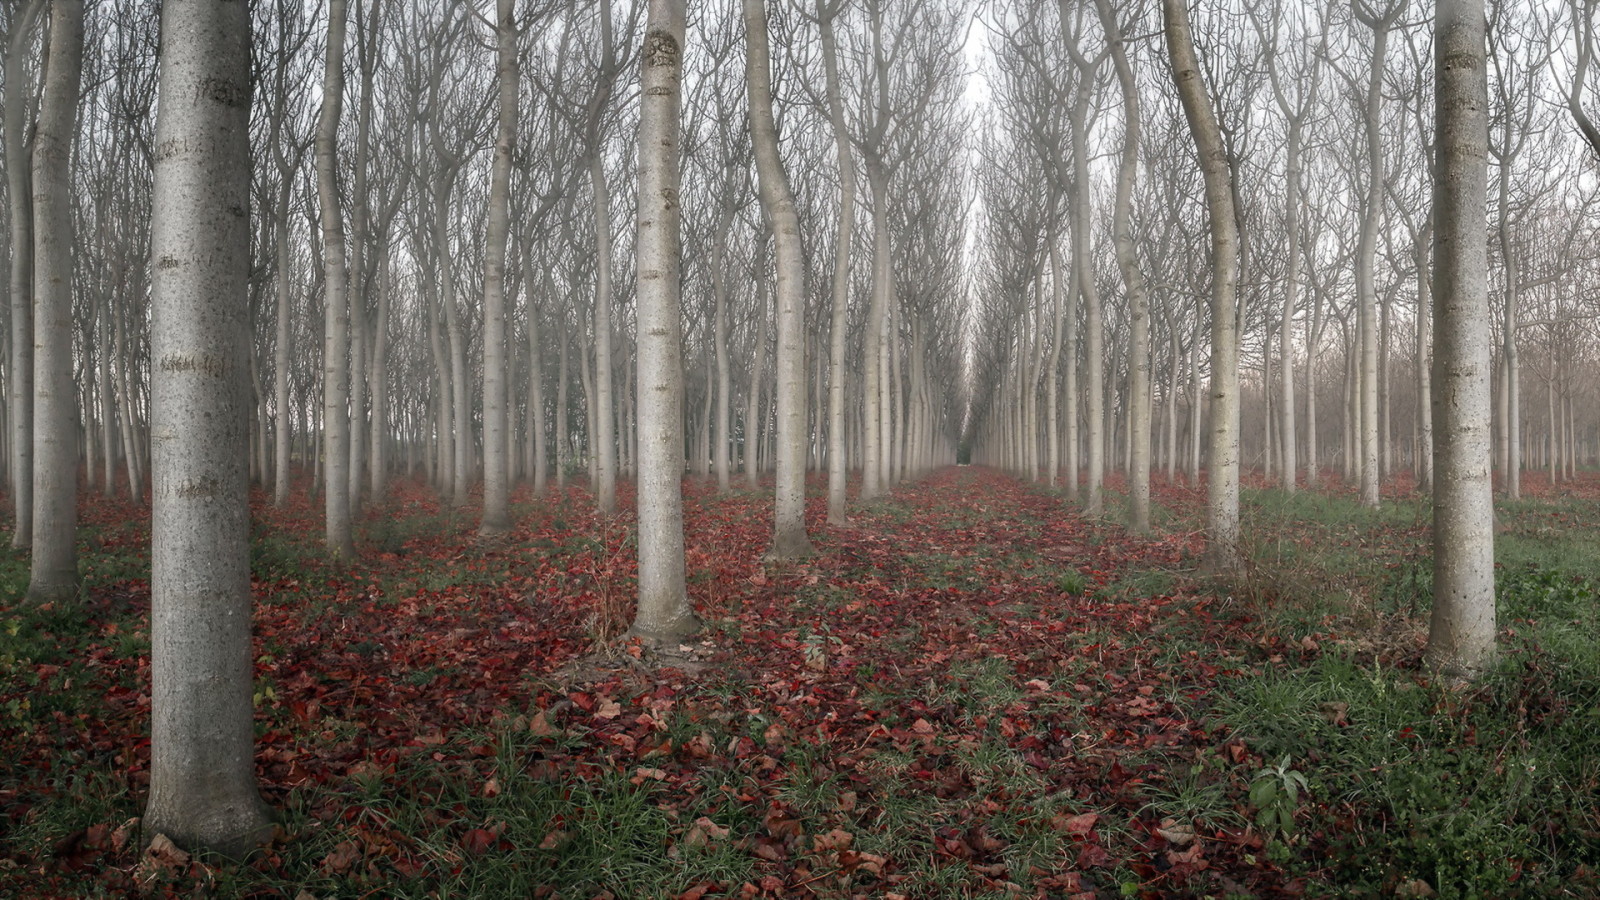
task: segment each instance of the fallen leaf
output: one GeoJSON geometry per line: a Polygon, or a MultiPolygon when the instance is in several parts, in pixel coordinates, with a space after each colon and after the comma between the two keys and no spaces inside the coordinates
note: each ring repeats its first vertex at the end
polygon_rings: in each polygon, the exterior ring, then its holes
{"type": "Polygon", "coordinates": [[[1177,822],[1170,818],[1165,818],[1156,830],[1158,834],[1172,844],[1180,846],[1186,845],[1195,840],[1196,835],[1191,825],[1177,822]]]}
{"type": "Polygon", "coordinates": [[[319,867],[325,872],[332,875],[342,875],[348,873],[361,859],[363,854],[359,843],[353,840],[348,840],[338,843],[333,850],[323,858],[319,867]]]}

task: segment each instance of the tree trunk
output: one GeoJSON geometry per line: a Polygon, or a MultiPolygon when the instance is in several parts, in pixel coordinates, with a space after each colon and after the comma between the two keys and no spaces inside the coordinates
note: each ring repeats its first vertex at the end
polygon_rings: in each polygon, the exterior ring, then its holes
{"type": "Polygon", "coordinates": [[[681,482],[684,468],[682,333],[680,305],[681,271],[679,143],[685,16],[683,0],[649,0],[642,66],[642,106],[639,130],[638,279],[638,392],[639,396],[638,555],[638,608],[630,633],[655,646],[674,644],[700,627],[687,599],[681,482]]]}
{"type": "Polygon", "coordinates": [[[840,201],[835,239],[834,270],[831,283],[832,315],[829,335],[828,448],[828,524],[838,526],[846,523],[848,454],[846,447],[846,335],[851,274],[850,261],[854,236],[854,210],[857,173],[851,142],[846,128],[833,19],[837,12],[837,5],[825,7],[823,0],[817,0],[817,14],[820,28],[830,126],[836,147],[840,201]]]}
{"type": "Polygon", "coordinates": [[[1378,373],[1379,360],[1375,256],[1382,211],[1383,181],[1381,119],[1382,81],[1390,26],[1394,12],[1387,11],[1376,17],[1363,15],[1358,11],[1358,18],[1373,29],[1374,43],[1370,63],[1364,112],[1367,182],[1361,205],[1362,216],[1356,256],[1356,283],[1358,299],[1358,404],[1360,412],[1357,431],[1360,466],[1360,494],[1363,505],[1376,509],[1380,500],[1378,373]]]}
{"type": "Polygon", "coordinates": [[[26,72],[30,38],[43,3],[37,0],[13,7],[8,33],[4,71],[4,146],[10,229],[10,301],[11,323],[9,469],[14,518],[13,549],[31,549],[33,536],[34,319],[33,314],[33,191],[30,183],[31,149],[27,136],[27,111],[30,89],[26,72]]]}
{"type": "Polygon", "coordinates": [[[712,270],[709,274],[715,302],[713,332],[716,378],[716,397],[714,427],[711,431],[711,439],[715,444],[713,455],[715,472],[719,491],[725,492],[730,488],[731,468],[732,384],[729,339],[727,275],[725,269],[728,234],[732,224],[734,211],[729,204],[720,213],[712,251],[712,270]]]}
{"type": "Polygon", "coordinates": [[[485,258],[483,329],[484,503],[480,535],[498,535],[510,530],[510,468],[506,429],[508,401],[505,354],[505,292],[506,250],[509,233],[510,176],[517,129],[518,69],[513,0],[496,0],[498,115],[498,132],[493,153],[485,258]]]}
{"type": "Polygon", "coordinates": [[[1130,524],[1135,531],[1144,532],[1150,529],[1150,472],[1151,436],[1149,306],[1143,274],[1139,268],[1131,230],[1132,196],[1137,175],[1140,132],[1138,90],[1119,26],[1115,19],[1109,0],[1096,0],[1096,7],[1110,50],[1123,98],[1124,138],[1116,188],[1113,229],[1116,256],[1125,286],[1130,320],[1129,380],[1127,401],[1128,413],[1130,524]]]}
{"type": "Polygon", "coordinates": [[[438,256],[439,296],[448,351],[450,406],[453,412],[442,440],[451,441],[450,503],[459,508],[467,503],[471,485],[475,452],[472,427],[470,384],[467,368],[467,338],[460,320],[454,267],[450,245],[451,225],[451,197],[456,170],[442,163],[433,181],[433,238],[438,256]]]}
{"type": "Polygon", "coordinates": [[[1087,464],[1084,498],[1085,512],[1098,515],[1103,509],[1103,483],[1105,463],[1104,338],[1101,304],[1090,255],[1093,222],[1089,171],[1087,114],[1092,99],[1096,72],[1085,65],[1079,73],[1079,86],[1069,116],[1072,135],[1072,163],[1074,175],[1071,197],[1073,215],[1072,238],[1072,262],[1078,294],[1083,302],[1085,337],[1083,367],[1085,376],[1087,464]]]}
{"type": "Polygon", "coordinates": [[[281,183],[276,205],[274,250],[275,262],[274,286],[275,296],[274,399],[276,417],[274,507],[281,509],[287,505],[290,492],[291,474],[290,444],[292,429],[289,380],[292,303],[290,272],[289,210],[293,181],[288,172],[280,168],[281,183]]]}
{"type": "MultiPolygon", "coordinates": [[[[591,461],[595,478],[594,486],[598,508],[602,514],[609,515],[615,511],[616,452],[613,422],[611,274],[612,258],[612,239],[610,231],[610,192],[606,177],[603,157],[597,152],[589,162],[589,173],[594,199],[594,214],[597,278],[594,304],[595,377],[592,418],[596,426],[590,435],[591,461]]],[[[681,40],[677,48],[681,52],[681,40]]]]}
{"type": "Polygon", "coordinates": [[[1436,122],[1437,161],[1434,191],[1435,338],[1434,383],[1435,460],[1433,605],[1426,658],[1430,666],[1451,676],[1472,677],[1486,670],[1494,658],[1496,628],[1491,444],[1488,426],[1490,407],[1490,343],[1485,195],[1487,188],[1487,82],[1485,66],[1485,10],[1483,0],[1437,0],[1435,30],[1436,122]]]}
{"type": "Polygon", "coordinates": [[[78,416],[72,347],[72,250],[73,234],[70,167],[82,69],[84,12],[83,0],[51,0],[49,44],[33,158],[35,307],[33,472],[34,528],[28,601],[37,603],[69,601],[77,595],[76,512],[78,489],[78,416]]]}
{"type": "Polygon", "coordinates": [[[142,823],[145,836],[162,834],[188,849],[208,848],[239,858],[270,837],[273,827],[256,788],[253,749],[249,483],[245,452],[249,407],[243,362],[250,353],[245,303],[250,255],[248,224],[249,184],[250,29],[246,5],[202,0],[167,0],[162,11],[161,97],[156,145],[170,150],[156,154],[152,236],[152,465],[151,732],[149,796],[142,823]]]}
{"type": "Polygon", "coordinates": [[[812,549],[805,526],[806,393],[804,347],[805,272],[799,216],[778,149],[778,137],[774,120],[766,14],[764,0],[743,0],[743,14],[747,40],[746,69],[752,139],[762,205],[773,236],[775,257],[776,337],[775,534],[767,556],[772,559],[792,559],[809,555],[812,549]]]}
{"type": "Polygon", "coordinates": [[[344,230],[335,178],[337,171],[336,146],[344,86],[344,47],[347,15],[346,0],[329,0],[328,45],[322,95],[323,101],[316,141],[316,160],[325,274],[324,411],[324,477],[327,550],[336,558],[353,559],[355,554],[352,532],[349,485],[348,336],[349,309],[344,230]]]}
{"type": "Polygon", "coordinates": [[[1211,242],[1211,414],[1208,471],[1208,565],[1216,571],[1234,571],[1239,563],[1239,457],[1238,348],[1236,297],[1238,270],[1238,231],[1227,152],[1196,58],[1184,0],[1162,0],[1165,33],[1176,85],[1197,150],[1205,184],[1211,242]]]}

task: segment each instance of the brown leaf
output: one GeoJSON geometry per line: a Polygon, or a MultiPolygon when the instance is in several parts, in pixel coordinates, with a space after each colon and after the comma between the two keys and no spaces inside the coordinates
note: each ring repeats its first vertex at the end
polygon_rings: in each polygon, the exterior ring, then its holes
{"type": "Polygon", "coordinates": [[[1069,835],[1080,837],[1085,837],[1091,834],[1099,817],[1097,813],[1089,812],[1068,817],[1057,815],[1052,817],[1051,822],[1052,826],[1069,835]]]}
{"type": "Polygon", "coordinates": [[[548,720],[548,711],[540,710],[527,725],[531,734],[541,737],[553,736],[560,733],[560,729],[551,725],[548,720]]]}
{"type": "Polygon", "coordinates": [[[728,828],[718,825],[707,817],[703,816],[696,819],[684,839],[684,843],[690,846],[698,847],[707,846],[714,842],[727,838],[730,832],[728,828]]]}
{"type": "Polygon", "coordinates": [[[111,835],[111,847],[113,851],[120,852],[126,845],[131,836],[138,830],[141,821],[140,817],[132,817],[120,825],[111,835]]]}
{"type": "Polygon", "coordinates": [[[1319,704],[1319,712],[1326,721],[1335,726],[1343,726],[1348,724],[1347,715],[1349,708],[1349,702],[1327,701],[1319,704]]]}
{"type": "Polygon", "coordinates": [[[340,843],[321,861],[320,866],[327,874],[340,875],[348,873],[362,858],[362,850],[358,842],[351,840],[347,840],[340,843]]]}
{"type": "Polygon", "coordinates": [[[569,838],[569,833],[561,830],[554,830],[545,835],[538,847],[541,850],[554,850],[559,848],[565,844],[569,838]]]}
{"type": "Polygon", "coordinates": [[[832,850],[842,850],[847,849],[853,844],[853,834],[842,829],[835,828],[823,835],[816,836],[813,840],[812,852],[820,853],[832,850]]]}
{"type": "Polygon", "coordinates": [[[461,842],[463,848],[471,855],[481,855],[487,852],[493,847],[497,840],[496,834],[488,830],[480,828],[470,830],[463,835],[461,842]]]}
{"type": "Polygon", "coordinates": [[[145,852],[145,857],[159,867],[173,869],[181,868],[187,865],[191,858],[189,854],[178,847],[168,838],[163,834],[156,834],[147,845],[145,852]]]}
{"type": "Polygon", "coordinates": [[[621,713],[621,705],[616,701],[611,699],[607,699],[602,702],[597,710],[593,714],[595,718],[606,720],[610,720],[618,717],[621,713]]]}
{"type": "Polygon", "coordinates": [[[1177,822],[1170,818],[1164,818],[1156,830],[1159,835],[1174,845],[1183,846],[1195,841],[1195,833],[1191,825],[1177,822]]]}

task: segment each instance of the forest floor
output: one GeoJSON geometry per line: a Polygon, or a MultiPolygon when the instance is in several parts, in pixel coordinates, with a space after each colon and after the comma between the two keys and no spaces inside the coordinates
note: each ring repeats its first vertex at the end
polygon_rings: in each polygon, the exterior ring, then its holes
{"type": "Polygon", "coordinates": [[[20,608],[27,562],[10,551],[0,561],[0,896],[649,898],[1475,896],[1595,896],[1600,858],[1600,476],[1552,488],[1529,475],[1529,499],[1500,506],[1502,666],[1466,691],[1431,683],[1420,666],[1429,591],[1427,508],[1395,484],[1380,511],[1362,510],[1341,487],[1289,495],[1257,485],[1244,491],[1248,571],[1227,583],[1197,573],[1203,493],[1180,484],[1157,483],[1158,529],[1147,538],[1078,512],[1058,493],[987,469],[945,469],[854,510],[849,528],[822,528],[821,498],[813,491],[814,558],[794,565],[762,565],[771,524],[768,494],[686,483],[690,593],[707,626],[698,638],[660,658],[622,642],[634,588],[630,514],[602,520],[581,488],[517,499],[517,529],[502,541],[477,539],[475,511],[443,509],[429,490],[404,482],[363,513],[359,563],[334,567],[320,555],[318,512],[306,498],[285,512],[259,505],[254,550],[258,772],[264,795],[282,817],[277,839],[240,865],[187,854],[138,831],[148,777],[148,514],[100,499],[83,507],[84,602],[76,608],[20,608]]]}

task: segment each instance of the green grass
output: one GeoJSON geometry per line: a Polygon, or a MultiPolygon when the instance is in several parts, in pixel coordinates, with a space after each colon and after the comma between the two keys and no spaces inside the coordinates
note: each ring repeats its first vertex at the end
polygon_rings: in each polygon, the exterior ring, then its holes
{"type": "MultiPolygon", "coordinates": [[[[1419,879],[1444,898],[1587,896],[1600,889],[1592,864],[1600,853],[1600,684],[1600,593],[1600,548],[1595,543],[1597,508],[1594,503],[1524,501],[1501,510],[1496,579],[1499,621],[1511,630],[1498,667],[1468,691],[1437,685],[1413,667],[1397,668],[1352,640],[1348,649],[1330,648],[1306,666],[1269,666],[1227,680],[1215,714],[1265,760],[1305,775],[1309,790],[1294,824],[1297,835],[1319,835],[1320,849],[1296,851],[1300,864],[1340,885],[1341,896],[1386,896],[1419,879]]],[[[1257,492],[1252,505],[1257,565],[1275,568],[1260,600],[1269,625],[1294,638],[1317,628],[1361,636],[1375,627],[1372,615],[1399,617],[1424,632],[1433,584],[1421,506],[1398,502],[1372,512],[1347,499],[1257,492]]]]}

